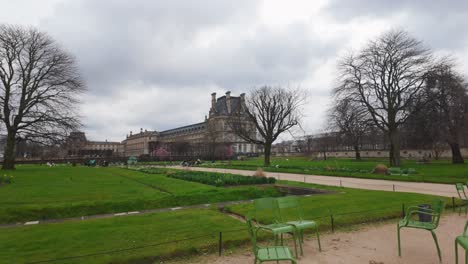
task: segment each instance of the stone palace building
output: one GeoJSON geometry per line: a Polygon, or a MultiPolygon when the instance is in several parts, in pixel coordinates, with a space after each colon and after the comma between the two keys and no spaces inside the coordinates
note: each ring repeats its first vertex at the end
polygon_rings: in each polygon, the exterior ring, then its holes
{"type": "MultiPolygon", "coordinates": [[[[201,122],[167,130],[163,131],[152,131],[140,129],[139,133],[130,132],[122,142],[92,141],[87,141],[83,132],[74,132],[73,137],[81,137],[84,143],[79,146],[80,154],[88,156],[104,154],[108,156],[111,152],[113,156],[154,156],[157,149],[162,147],[172,154],[181,155],[189,155],[196,156],[216,151],[229,152],[233,154],[242,154],[257,153],[258,149],[256,145],[247,142],[233,133],[228,122],[229,116],[233,113],[238,111],[242,112],[245,108],[245,93],[233,97],[229,91],[222,96],[217,98],[215,93],[211,93],[211,106],[209,110],[209,115],[201,122]]],[[[256,136],[256,130],[254,124],[247,124],[251,131],[251,135],[256,136]]]]}

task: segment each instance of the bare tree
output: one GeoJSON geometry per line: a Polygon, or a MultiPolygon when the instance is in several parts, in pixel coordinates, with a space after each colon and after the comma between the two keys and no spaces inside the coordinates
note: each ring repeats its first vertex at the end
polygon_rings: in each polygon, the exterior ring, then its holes
{"type": "Polygon", "coordinates": [[[301,115],[301,107],[305,99],[305,95],[299,90],[291,90],[280,87],[275,87],[263,86],[252,91],[248,97],[245,103],[241,103],[241,107],[236,111],[232,113],[228,122],[234,134],[251,143],[263,145],[264,149],[264,166],[270,166],[271,147],[273,143],[279,135],[299,124],[301,115]]]}
{"type": "Polygon", "coordinates": [[[425,83],[426,76],[432,60],[430,52],[422,46],[421,42],[413,38],[406,32],[393,30],[388,32],[371,42],[357,54],[352,54],[344,58],[339,66],[340,74],[340,84],[334,91],[336,95],[349,98],[366,107],[375,125],[387,135],[390,141],[390,166],[400,166],[400,140],[399,127],[406,122],[411,110],[410,104],[417,100],[425,83]]]}
{"type": "Polygon", "coordinates": [[[330,111],[329,116],[329,125],[331,130],[337,130],[347,144],[350,144],[354,148],[356,160],[361,160],[360,149],[361,149],[362,139],[370,126],[368,110],[361,105],[347,98],[343,98],[341,99],[337,99],[330,111]]]}
{"type": "Polygon", "coordinates": [[[428,112],[432,111],[431,120],[427,121],[438,124],[432,128],[437,130],[432,132],[441,135],[443,140],[449,144],[452,154],[452,163],[465,163],[460,151],[460,143],[464,127],[466,126],[465,122],[468,111],[468,104],[467,85],[462,76],[453,70],[453,65],[449,62],[443,62],[435,66],[433,70],[429,72],[427,80],[427,88],[426,90],[428,102],[425,108],[428,112]]]}
{"type": "Polygon", "coordinates": [[[79,126],[79,121],[75,111],[77,101],[76,97],[84,88],[73,57],[66,52],[52,39],[48,35],[33,28],[25,28],[18,26],[0,25],[0,107],[1,111],[0,118],[7,132],[7,138],[2,169],[14,169],[15,155],[15,138],[20,137],[29,141],[47,144],[55,144],[63,141],[68,133],[79,126]]]}

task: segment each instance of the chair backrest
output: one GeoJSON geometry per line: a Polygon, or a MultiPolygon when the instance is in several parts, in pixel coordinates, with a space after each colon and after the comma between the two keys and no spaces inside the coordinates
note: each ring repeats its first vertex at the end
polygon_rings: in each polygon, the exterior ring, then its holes
{"type": "Polygon", "coordinates": [[[302,208],[297,197],[298,196],[284,196],[286,197],[281,197],[277,198],[277,202],[279,210],[280,221],[283,222],[287,222],[289,217],[286,216],[290,216],[293,220],[301,220],[303,219],[302,208]]]}
{"type": "Polygon", "coordinates": [[[246,220],[248,231],[251,241],[254,254],[256,255],[258,250],[257,243],[256,230],[255,226],[251,217],[247,217],[246,220]]]}
{"type": "Polygon", "coordinates": [[[258,223],[261,220],[265,220],[270,221],[274,223],[280,221],[278,206],[276,199],[268,197],[269,198],[263,198],[255,199],[254,202],[254,213],[255,219],[258,223]]]}
{"type": "Polygon", "coordinates": [[[467,198],[464,188],[464,184],[462,183],[457,183],[455,184],[458,195],[460,199],[467,199],[467,198]]]}
{"type": "Polygon", "coordinates": [[[436,228],[439,224],[439,222],[441,214],[442,214],[445,207],[445,202],[442,200],[435,200],[433,201],[431,210],[432,209],[435,215],[435,216],[432,217],[432,222],[436,228]]]}

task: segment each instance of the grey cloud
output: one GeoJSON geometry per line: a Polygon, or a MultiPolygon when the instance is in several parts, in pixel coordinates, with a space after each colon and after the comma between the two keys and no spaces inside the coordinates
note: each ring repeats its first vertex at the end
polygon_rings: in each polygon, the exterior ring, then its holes
{"type": "Polygon", "coordinates": [[[230,89],[234,89],[272,82],[275,83],[305,78],[310,60],[316,57],[322,57],[334,53],[333,45],[323,43],[317,38],[310,37],[305,24],[295,24],[282,31],[275,31],[263,26],[254,26],[257,9],[254,1],[240,1],[232,2],[212,0],[196,1],[120,1],[114,2],[83,0],[70,5],[63,5],[56,10],[56,15],[42,23],[78,56],[83,73],[89,84],[92,93],[112,93],[120,83],[139,80],[149,84],[162,85],[176,89],[182,86],[216,85],[230,89]],[[208,46],[196,45],[196,40],[205,34],[209,39],[211,31],[215,35],[221,30],[221,36],[208,46]]]}
{"type": "Polygon", "coordinates": [[[377,19],[384,18],[388,19],[397,27],[406,29],[422,40],[431,48],[437,49],[460,50],[465,49],[468,45],[468,1],[452,0],[442,1],[432,0],[398,0],[386,1],[356,0],[344,1],[332,0],[324,10],[327,13],[337,20],[346,23],[356,18],[360,18],[364,17],[377,19]],[[401,21],[394,21],[397,14],[406,14],[401,21]]]}

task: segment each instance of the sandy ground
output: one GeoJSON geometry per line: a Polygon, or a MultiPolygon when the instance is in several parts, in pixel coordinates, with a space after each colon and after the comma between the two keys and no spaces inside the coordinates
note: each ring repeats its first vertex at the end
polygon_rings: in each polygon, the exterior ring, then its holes
{"type": "MultiPolygon", "coordinates": [[[[321,238],[322,246],[322,252],[318,251],[317,241],[308,233],[304,248],[304,255],[298,259],[298,263],[313,264],[317,263],[344,264],[400,264],[405,263],[424,264],[439,263],[435,244],[429,231],[406,228],[402,230],[402,257],[398,257],[397,250],[397,237],[396,226],[397,220],[385,223],[357,226],[357,230],[323,234],[321,238]]],[[[454,263],[454,238],[464,232],[463,228],[468,217],[463,215],[450,214],[443,217],[436,233],[438,237],[443,258],[442,263],[454,263]]],[[[226,264],[236,264],[253,263],[253,256],[249,248],[241,248],[229,256],[218,257],[213,255],[175,262],[176,263],[203,263],[226,264]]],[[[464,261],[464,250],[459,247],[460,263],[464,261]]]]}
{"type": "MultiPolygon", "coordinates": [[[[409,192],[435,195],[451,197],[459,197],[453,184],[438,184],[430,183],[408,182],[383,180],[365,179],[345,177],[329,176],[308,175],[288,173],[266,172],[264,173],[269,177],[274,177],[277,179],[303,182],[334,186],[339,186],[362,189],[377,190],[403,192],[409,192]]],[[[189,170],[231,173],[236,174],[250,176],[254,175],[254,171],[227,169],[208,168],[196,167],[190,167],[189,170]]],[[[180,169],[188,169],[185,167],[177,166],[173,166],[173,168],[180,169]]]]}

